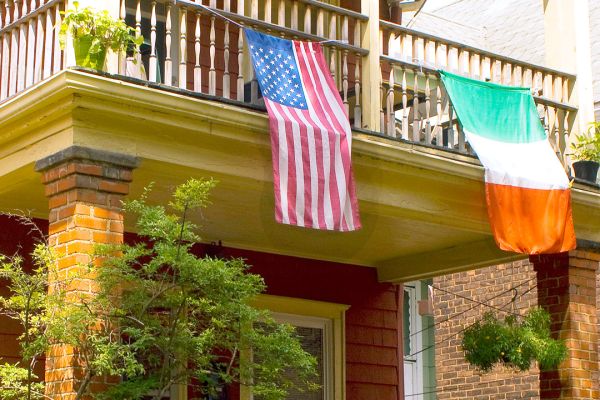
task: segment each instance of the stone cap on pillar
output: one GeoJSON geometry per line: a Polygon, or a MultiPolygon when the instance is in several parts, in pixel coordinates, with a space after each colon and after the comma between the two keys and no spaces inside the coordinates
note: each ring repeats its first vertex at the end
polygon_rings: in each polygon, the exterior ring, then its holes
{"type": "Polygon", "coordinates": [[[101,163],[130,169],[134,169],[138,167],[140,162],[139,158],[135,156],[86,147],[74,145],[39,160],[35,163],[35,172],[42,172],[69,161],[75,160],[90,161],[97,163],[101,163]]]}

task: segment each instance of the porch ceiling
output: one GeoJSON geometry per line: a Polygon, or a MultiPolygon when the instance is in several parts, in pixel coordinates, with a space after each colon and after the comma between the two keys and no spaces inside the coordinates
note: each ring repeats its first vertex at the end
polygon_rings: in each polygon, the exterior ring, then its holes
{"type": "MultiPolygon", "coordinates": [[[[213,204],[198,219],[204,241],[221,241],[227,246],[378,267],[381,280],[396,281],[429,276],[517,259],[521,256],[498,251],[490,236],[484,204],[483,170],[474,158],[354,132],[353,158],[363,229],[352,233],[323,232],[275,224],[273,214],[273,193],[266,114],[235,106],[159,90],[74,71],[66,71],[0,105],[0,207],[5,210],[30,209],[34,216],[47,218],[47,207],[40,181],[32,166],[36,160],[73,144],[136,155],[141,158],[141,166],[135,171],[131,194],[136,197],[149,182],[155,182],[152,200],[166,200],[170,188],[190,177],[214,177],[220,182],[212,195],[213,204]]],[[[579,237],[600,242],[600,191],[580,187],[573,192],[576,228],[579,237]]]]}

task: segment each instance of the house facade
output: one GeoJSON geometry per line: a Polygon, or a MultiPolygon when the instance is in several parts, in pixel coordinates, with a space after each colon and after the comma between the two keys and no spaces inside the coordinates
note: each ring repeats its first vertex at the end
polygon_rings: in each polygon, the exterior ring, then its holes
{"type": "MultiPolygon", "coordinates": [[[[203,243],[197,247],[198,253],[242,257],[265,279],[268,290],[256,303],[274,312],[276,317],[300,327],[311,338],[308,350],[319,356],[323,388],[320,399],[434,399],[432,337],[426,302],[428,291],[421,279],[524,259],[522,255],[497,250],[487,221],[482,166],[466,144],[462,129],[439,81],[439,67],[476,78],[536,87],[535,101],[556,153],[568,171],[567,141],[587,122],[579,75],[501,55],[390,22],[385,2],[346,0],[323,2],[311,0],[164,0],[79,0],[80,6],[92,5],[128,22],[145,40],[138,60],[123,54],[110,54],[105,73],[76,68],[71,48],[60,49],[58,30],[64,9],[72,7],[72,0],[4,0],[0,15],[0,207],[4,210],[29,210],[45,230],[60,257],[56,268],[65,273],[87,259],[95,243],[120,243],[136,232],[119,205],[124,196],[138,197],[149,182],[155,182],[151,201],[166,202],[169,189],[191,177],[212,177],[220,181],[212,195],[213,204],[197,222],[202,228],[203,243]],[[351,233],[325,232],[275,224],[267,117],[238,24],[288,38],[324,41],[326,58],[353,127],[353,164],[363,228],[351,233]]],[[[560,308],[552,309],[556,334],[574,335],[575,327],[560,322],[582,316],[596,320],[595,291],[582,276],[595,276],[600,238],[600,189],[578,180],[573,185],[573,213],[579,244],[578,252],[532,259],[539,284],[538,303],[550,307],[560,291],[560,308]]],[[[596,349],[579,352],[584,339],[574,338],[569,344],[571,364],[539,379],[549,387],[543,398],[598,398],[597,382],[579,371],[597,371],[596,349]]],[[[44,367],[49,398],[72,399],[78,387],[74,356],[69,348],[57,348],[47,355],[44,367]]],[[[8,218],[2,218],[2,250],[9,253],[32,246],[29,234],[8,218]]],[[[16,327],[2,324],[0,356],[16,362],[16,327]]],[[[186,388],[172,388],[171,400],[195,398],[186,388]]],[[[564,24],[564,36],[575,34],[574,24],[564,24]]],[[[252,398],[252,393],[230,393],[231,398],[252,398]]],[[[577,49],[564,47],[565,55],[578,56],[577,49]]],[[[76,290],[93,292],[93,282],[76,290]]],[[[94,387],[100,391],[108,382],[98,382],[94,387]]],[[[557,18],[549,10],[546,19],[557,18]]]]}
{"type": "MultiPolygon", "coordinates": [[[[468,365],[461,348],[456,346],[462,329],[477,320],[485,312],[493,309],[475,305],[472,300],[484,302],[494,307],[503,307],[508,312],[515,310],[521,312],[538,305],[538,287],[533,264],[526,260],[511,263],[487,267],[472,271],[439,276],[433,280],[435,286],[444,288],[454,294],[440,293],[434,297],[436,344],[436,373],[440,399],[458,399],[469,398],[494,399],[504,395],[508,398],[539,399],[540,395],[539,371],[535,368],[522,373],[497,367],[492,373],[483,374],[468,365]]],[[[544,22],[544,2],[535,0],[496,2],[488,7],[487,2],[475,0],[463,0],[444,5],[433,1],[411,23],[412,28],[449,38],[462,39],[465,43],[533,63],[544,63],[546,59],[545,29],[551,29],[544,22]]],[[[600,3],[588,1],[590,53],[594,110],[595,119],[598,120],[598,106],[600,98],[600,42],[598,38],[598,26],[594,23],[600,16],[600,3]]]]}

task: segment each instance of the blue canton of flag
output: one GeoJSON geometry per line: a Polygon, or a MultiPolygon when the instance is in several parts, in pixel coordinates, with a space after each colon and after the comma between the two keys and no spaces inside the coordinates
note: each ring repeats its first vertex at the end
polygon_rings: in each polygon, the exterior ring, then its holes
{"type": "Polygon", "coordinates": [[[303,109],[307,108],[306,100],[301,81],[299,69],[295,59],[291,41],[261,34],[251,30],[246,30],[252,61],[258,82],[263,96],[271,100],[287,106],[303,109]]]}

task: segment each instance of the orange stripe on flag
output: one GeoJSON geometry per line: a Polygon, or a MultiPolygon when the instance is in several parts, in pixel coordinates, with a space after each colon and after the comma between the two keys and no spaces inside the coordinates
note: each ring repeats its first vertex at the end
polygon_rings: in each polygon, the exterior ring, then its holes
{"type": "Polygon", "coordinates": [[[576,242],[572,217],[570,190],[544,190],[486,183],[486,193],[489,216],[492,230],[496,241],[499,247],[504,250],[530,254],[551,253],[557,253],[571,250],[576,247],[576,242]]]}

